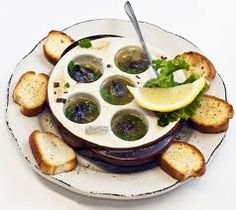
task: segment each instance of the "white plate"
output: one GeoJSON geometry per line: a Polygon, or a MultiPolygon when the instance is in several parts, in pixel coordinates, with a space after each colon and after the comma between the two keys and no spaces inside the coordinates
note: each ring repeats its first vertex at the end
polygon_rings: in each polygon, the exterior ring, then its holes
{"type": "MultiPolygon", "coordinates": [[[[22,115],[18,105],[13,102],[12,97],[12,93],[17,82],[22,74],[28,70],[32,70],[49,74],[53,67],[44,57],[42,47],[44,43],[45,39],[43,39],[33,48],[34,49],[19,62],[9,80],[7,114],[6,120],[8,127],[12,134],[19,149],[33,170],[50,181],[62,186],[74,192],[95,197],[117,199],[138,199],[150,197],[162,194],[179,186],[184,183],[177,181],[166,174],[158,167],[140,172],[125,174],[117,174],[106,171],[92,162],[86,160],[78,155],[79,164],[76,170],[70,172],[52,176],[46,175],[41,173],[38,168],[29,146],[28,139],[31,132],[36,129],[57,132],[51,123],[50,118],[46,110],[43,114],[36,117],[29,118],[22,115]]],[[[93,20],[79,23],[65,29],[64,31],[76,40],[88,36],[102,34],[113,34],[127,37],[135,40],[136,36],[130,22],[120,20],[106,19],[99,20],[93,20]]],[[[179,36],[164,30],[154,25],[148,23],[140,22],[141,28],[146,40],[163,51],[165,55],[173,57],[179,53],[192,50],[199,51],[197,47],[187,40],[179,36]]],[[[199,148],[203,154],[208,164],[211,157],[220,145],[224,138],[225,133],[215,134],[203,134],[185,127],[180,134],[180,137],[199,148]]],[[[226,90],[223,82],[219,75],[217,74],[210,87],[209,93],[221,98],[226,99],[226,90]]]]}

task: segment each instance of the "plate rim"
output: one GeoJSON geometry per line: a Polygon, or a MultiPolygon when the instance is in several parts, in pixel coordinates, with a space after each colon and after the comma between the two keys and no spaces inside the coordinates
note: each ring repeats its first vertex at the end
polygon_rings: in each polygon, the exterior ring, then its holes
{"type": "MultiPolygon", "coordinates": [[[[8,119],[9,103],[10,93],[10,89],[12,78],[17,69],[18,65],[36,49],[46,38],[46,36],[39,41],[37,43],[27,54],[20,59],[12,71],[9,78],[7,85],[5,111],[5,122],[10,133],[12,137],[15,141],[18,149],[26,161],[35,172],[47,180],[56,184],[73,192],[92,197],[107,199],[118,200],[132,200],[143,199],[153,197],[167,192],[191,180],[192,178],[188,179],[184,181],[177,181],[171,185],[164,188],[148,192],[136,194],[127,195],[120,193],[98,192],[91,191],[89,192],[83,191],[74,187],[60,179],[53,176],[48,175],[44,174],[39,170],[38,166],[32,163],[25,154],[23,154],[22,150],[18,143],[18,141],[13,132],[8,119]]],[[[140,23],[150,25],[161,30],[162,31],[184,40],[193,46],[201,52],[200,48],[184,37],[182,36],[164,29],[163,28],[152,23],[147,22],[143,21],[139,21],[140,23]]],[[[78,22],[67,27],[61,31],[64,31],[73,27],[80,24],[94,21],[112,21],[129,22],[131,21],[121,19],[111,18],[98,18],[96,19],[91,19],[83,21],[78,22]]],[[[222,133],[224,133],[223,137],[211,153],[209,157],[206,162],[206,166],[210,162],[213,156],[216,152],[224,140],[227,134],[227,130],[222,133]]],[[[227,102],[227,91],[225,83],[221,76],[217,71],[217,75],[218,75],[223,85],[224,89],[224,97],[227,102]]]]}

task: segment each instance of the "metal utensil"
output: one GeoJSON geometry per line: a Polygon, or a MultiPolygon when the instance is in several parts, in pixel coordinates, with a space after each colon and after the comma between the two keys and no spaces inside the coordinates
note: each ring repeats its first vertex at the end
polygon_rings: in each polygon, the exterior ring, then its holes
{"type": "MultiPolygon", "coordinates": [[[[127,14],[137,34],[144,51],[149,62],[150,65],[152,61],[152,59],[150,53],[149,53],[147,48],[142,34],[140,29],[139,24],[136,17],[133,9],[129,1],[126,1],[124,7],[125,11],[127,14]]],[[[156,75],[158,76],[158,72],[157,71],[153,69],[156,75]]]]}

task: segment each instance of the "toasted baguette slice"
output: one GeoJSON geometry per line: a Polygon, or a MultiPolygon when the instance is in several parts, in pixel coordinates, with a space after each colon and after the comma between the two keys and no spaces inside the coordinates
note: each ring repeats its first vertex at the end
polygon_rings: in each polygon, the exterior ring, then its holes
{"type": "Polygon", "coordinates": [[[197,110],[195,114],[191,117],[189,121],[193,127],[194,128],[199,131],[205,133],[219,133],[225,131],[228,127],[229,123],[229,119],[233,118],[234,112],[233,107],[227,102],[221,99],[214,96],[206,95],[203,98],[202,105],[197,110]]]}
{"type": "Polygon", "coordinates": [[[41,112],[45,104],[47,97],[47,91],[48,77],[47,75],[42,73],[36,74],[36,73],[32,71],[28,71],[22,75],[15,88],[13,94],[13,98],[14,102],[15,102],[21,106],[21,112],[26,116],[34,116],[41,112]]]}
{"type": "Polygon", "coordinates": [[[75,41],[69,36],[63,32],[59,31],[52,31],[50,32],[49,32],[48,36],[47,36],[45,44],[43,45],[44,53],[49,62],[53,63],[51,64],[56,64],[57,62],[60,58],[65,49],[75,41]]]}
{"type": "Polygon", "coordinates": [[[184,180],[190,177],[197,177],[202,176],[205,172],[205,161],[204,157],[200,151],[195,147],[194,146],[184,142],[177,141],[173,141],[166,151],[161,155],[160,162],[160,167],[168,174],[172,177],[178,180],[184,180]]]}
{"type": "Polygon", "coordinates": [[[210,81],[215,78],[216,72],[215,68],[209,59],[197,52],[195,52],[189,51],[191,52],[186,52],[182,54],[177,56],[176,58],[183,59],[190,65],[190,68],[187,72],[186,70],[186,74],[187,78],[190,74],[194,73],[204,77],[209,81],[210,81]]]}
{"type": "Polygon", "coordinates": [[[56,174],[65,172],[73,170],[77,165],[77,159],[76,154],[72,148],[68,146],[65,142],[54,134],[46,132],[41,132],[36,130],[30,135],[29,140],[31,148],[31,149],[40,169],[43,173],[50,174],[56,174]]]}

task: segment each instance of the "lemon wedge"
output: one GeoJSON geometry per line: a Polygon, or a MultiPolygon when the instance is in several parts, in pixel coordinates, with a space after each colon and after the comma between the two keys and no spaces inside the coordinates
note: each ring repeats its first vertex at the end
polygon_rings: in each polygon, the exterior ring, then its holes
{"type": "Polygon", "coordinates": [[[204,77],[202,77],[192,83],[185,84],[173,87],[167,88],[150,88],[140,87],[140,88],[128,86],[127,87],[130,92],[134,97],[135,100],[138,105],[146,109],[153,111],[166,112],[170,112],[176,110],[177,110],[190,104],[200,92],[204,87],[206,82],[204,77]]]}

